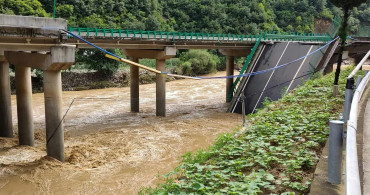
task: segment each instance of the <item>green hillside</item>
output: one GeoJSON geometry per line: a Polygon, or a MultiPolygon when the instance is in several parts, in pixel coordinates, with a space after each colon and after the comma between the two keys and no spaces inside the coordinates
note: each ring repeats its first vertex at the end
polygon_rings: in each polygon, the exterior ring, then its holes
{"type": "MultiPolygon", "coordinates": [[[[325,0],[205,0],[84,0],[56,0],[56,17],[68,19],[68,26],[73,27],[108,28],[139,30],[147,30],[170,31],[244,34],[258,34],[261,30],[276,31],[289,31],[305,33],[326,33],[334,16],[340,16],[343,12],[325,0]]],[[[0,0],[0,13],[22,15],[29,15],[45,17],[53,17],[53,0],[0,0]]],[[[97,70],[109,76],[119,69],[128,69],[121,63],[105,58],[101,51],[80,49],[76,56],[76,65],[72,68],[89,69],[97,70]]],[[[197,75],[224,69],[225,57],[216,51],[195,51],[198,57],[208,52],[211,59],[215,59],[212,63],[204,64],[204,67],[210,67],[201,72],[197,72],[189,61],[180,60],[172,67],[167,67],[170,71],[178,74],[197,75]]],[[[365,34],[370,24],[370,0],[366,3],[354,9],[349,20],[351,34],[365,34]]],[[[156,63],[150,59],[140,62],[147,66],[151,66],[156,63]]],[[[181,50],[177,57],[189,55],[181,50]]],[[[119,55],[124,55],[118,50],[109,50],[119,55]]],[[[237,59],[237,64],[242,64],[243,59],[237,59]]]]}
{"type": "MultiPolygon", "coordinates": [[[[340,15],[341,11],[333,6],[326,0],[254,0],[247,1],[241,0],[170,0],[163,1],[151,0],[57,0],[56,12],[56,16],[68,19],[70,26],[147,30],[177,31],[198,32],[227,33],[255,33],[261,30],[277,30],[307,32],[315,31],[314,27],[315,19],[332,19],[334,15],[340,15]]],[[[52,16],[53,10],[53,1],[47,0],[0,0],[0,13],[14,14],[21,15],[52,16]]],[[[370,0],[367,3],[354,10],[350,21],[352,33],[358,31],[361,23],[366,24],[370,24],[370,0]]]]}

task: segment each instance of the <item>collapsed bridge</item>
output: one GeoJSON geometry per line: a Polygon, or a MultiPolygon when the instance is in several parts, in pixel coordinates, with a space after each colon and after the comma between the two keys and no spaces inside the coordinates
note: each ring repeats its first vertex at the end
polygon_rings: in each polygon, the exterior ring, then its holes
{"type": "MultiPolygon", "coordinates": [[[[323,64],[319,57],[308,57],[301,62],[287,66],[287,70],[276,70],[257,77],[242,76],[245,73],[249,73],[273,67],[308,54],[332,39],[328,34],[311,34],[264,32],[257,35],[243,35],[195,33],[140,31],[106,29],[68,28],[65,20],[59,19],[1,15],[0,26],[0,109],[0,137],[13,137],[13,129],[10,97],[9,64],[15,65],[19,140],[20,145],[33,145],[34,137],[33,132],[32,91],[30,69],[35,68],[44,71],[44,88],[47,154],[61,161],[64,161],[64,141],[63,116],[61,109],[62,90],[61,85],[61,71],[70,67],[75,62],[75,48],[91,48],[95,46],[100,49],[107,48],[120,48],[134,62],[138,62],[139,58],[149,58],[156,59],[156,71],[161,73],[156,74],[156,116],[166,116],[165,60],[174,57],[178,49],[219,49],[227,58],[226,76],[221,78],[226,79],[226,93],[227,101],[234,100],[232,104],[237,106],[233,112],[238,110],[238,104],[236,100],[242,94],[248,96],[250,88],[255,93],[256,87],[269,89],[273,83],[280,82],[275,79],[285,78],[289,80],[292,75],[296,78],[300,78],[305,72],[310,71],[323,64]],[[246,64],[251,64],[241,72],[242,82],[236,85],[233,79],[240,76],[234,75],[234,63],[235,57],[244,57],[248,55],[246,64]],[[65,32],[77,35],[73,37],[68,36],[65,32]],[[315,58],[315,63],[311,62],[315,58]]],[[[139,112],[139,67],[130,62],[131,86],[131,112],[139,112]]],[[[268,97],[268,93],[251,97],[250,101],[255,101],[255,105],[247,109],[252,111],[260,105],[261,99],[268,97]]],[[[322,56],[331,56],[335,53],[333,48],[326,51],[320,50],[322,56]]],[[[299,84],[298,80],[293,79],[288,88],[290,89],[299,84]]],[[[281,87],[275,90],[273,94],[281,91],[281,87]]],[[[199,77],[197,79],[211,79],[199,77]]]]}

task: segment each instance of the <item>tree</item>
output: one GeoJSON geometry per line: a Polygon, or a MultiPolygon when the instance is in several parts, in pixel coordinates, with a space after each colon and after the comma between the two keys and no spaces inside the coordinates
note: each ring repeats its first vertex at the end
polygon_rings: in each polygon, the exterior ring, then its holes
{"type": "Polygon", "coordinates": [[[63,5],[60,5],[56,7],[57,17],[59,17],[67,19],[71,17],[72,16],[73,16],[74,9],[72,5],[68,5],[67,4],[63,5]]]}
{"type": "Polygon", "coordinates": [[[350,14],[350,12],[353,8],[358,6],[367,1],[368,0],[350,0],[352,1],[344,0],[328,0],[336,6],[343,9],[344,14],[343,19],[341,26],[339,30],[339,36],[341,40],[341,46],[339,52],[337,67],[335,74],[335,76],[334,85],[338,85],[339,78],[340,72],[340,67],[341,67],[343,51],[344,49],[347,36],[348,25],[348,21],[350,14]]]}
{"type": "Polygon", "coordinates": [[[286,28],[286,31],[291,32],[294,30],[293,26],[289,24],[286,28]]]}
{"type": "Polygon", "coordinates": [[[35,0],[0,0],[0,13],[9,14],[21,15],[28,16],[34,16],[47,17],[49,16],[43,8],[41,3],[39,1],[35,0]]]}
{"type": "MultiPolygon", "coordinates": [[[[97,70],[95,71],[101,72],[104,76],[109,77],[111,76],[118,70],[120,63],[119,61],[109,59],[105,57],[105,53],[99,50],[93,49],[80,49],[77,53],[76,58],[76,62],[86,64],[88,69],[97,70]]],[[[112,53],[117,53],[118,51],[111,50],[107,50],[112,53]]]]}
{"type": "Polygon", "coordinates": [[[251,34],[258,34],[259,32],[258,27],[256,23],[252,23],[246,26],[246,28],[248,33],[251,34]]]}
{"type": "Polygon", "coordinates": [[[160,26],[160,23],[155,15],[150,15],[146,20],[145,22],[146,30],[156,31],[154,30],[158,31],[160,26]]]}

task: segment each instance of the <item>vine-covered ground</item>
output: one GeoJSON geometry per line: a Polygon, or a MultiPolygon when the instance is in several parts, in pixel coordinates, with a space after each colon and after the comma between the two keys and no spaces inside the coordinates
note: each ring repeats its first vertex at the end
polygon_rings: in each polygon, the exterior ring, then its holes
{"type": "Polygon", "coordinates": [[[264,107],[246,118],[250,123],[248,128],[238,130],[234,133],[223,135],[210,147],[206,150],[199,151],[195,154],[184,154],[182,163],[172,172],[165,176],[166,182],[155,188],[142,189],[141,194],[308,194],[315,168],[328,137],[329,130],[328,125],[329,120],[337,118],[343,104],[344,98],[343,93],[345,85],[345,77],[350,73],[349,69],[342,71],[340,81],[340,96],[333,97],[333,87],[334,73],[324,76],[315,75],[315,79],[308,80],[303,86],[299,87],[276,102],[265,101],[264,107]]]}

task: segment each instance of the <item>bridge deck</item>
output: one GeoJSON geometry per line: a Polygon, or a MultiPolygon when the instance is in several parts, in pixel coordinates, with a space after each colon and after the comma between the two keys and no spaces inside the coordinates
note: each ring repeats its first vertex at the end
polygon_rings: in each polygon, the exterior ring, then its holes
{"type": "MultiPolygon", "coordinates": [[[[307,57],[302,60],[293,63],[285,67],[263,74],[243,78],[243,80],[239,86],[240,94],[236,94],[228,111],[233,112],[242,113],[242,103],[239,101],[243,93],[247,103],[245,104],[246,113],[251,113],[260,107],[266,97],[274,101],[278,99],[285,93],[303,82],[301,81],[312,75],[315,69],[324,52],[319,52],[315,54],[307,57]]],[[[320,47],[320,45],[312,44],[313,45],[305,44],[301,44],[293,42],[287,42],[283,43],[278,43],[271,45],[267,45],[263,46],[262,53],[258,56],[254,56],[257,58],[255,64],[252,64],[250,72],[255,72],[269,69],[285,63],[291,62],[299,57],[304,56],[314,51],[320,47]]]]}

